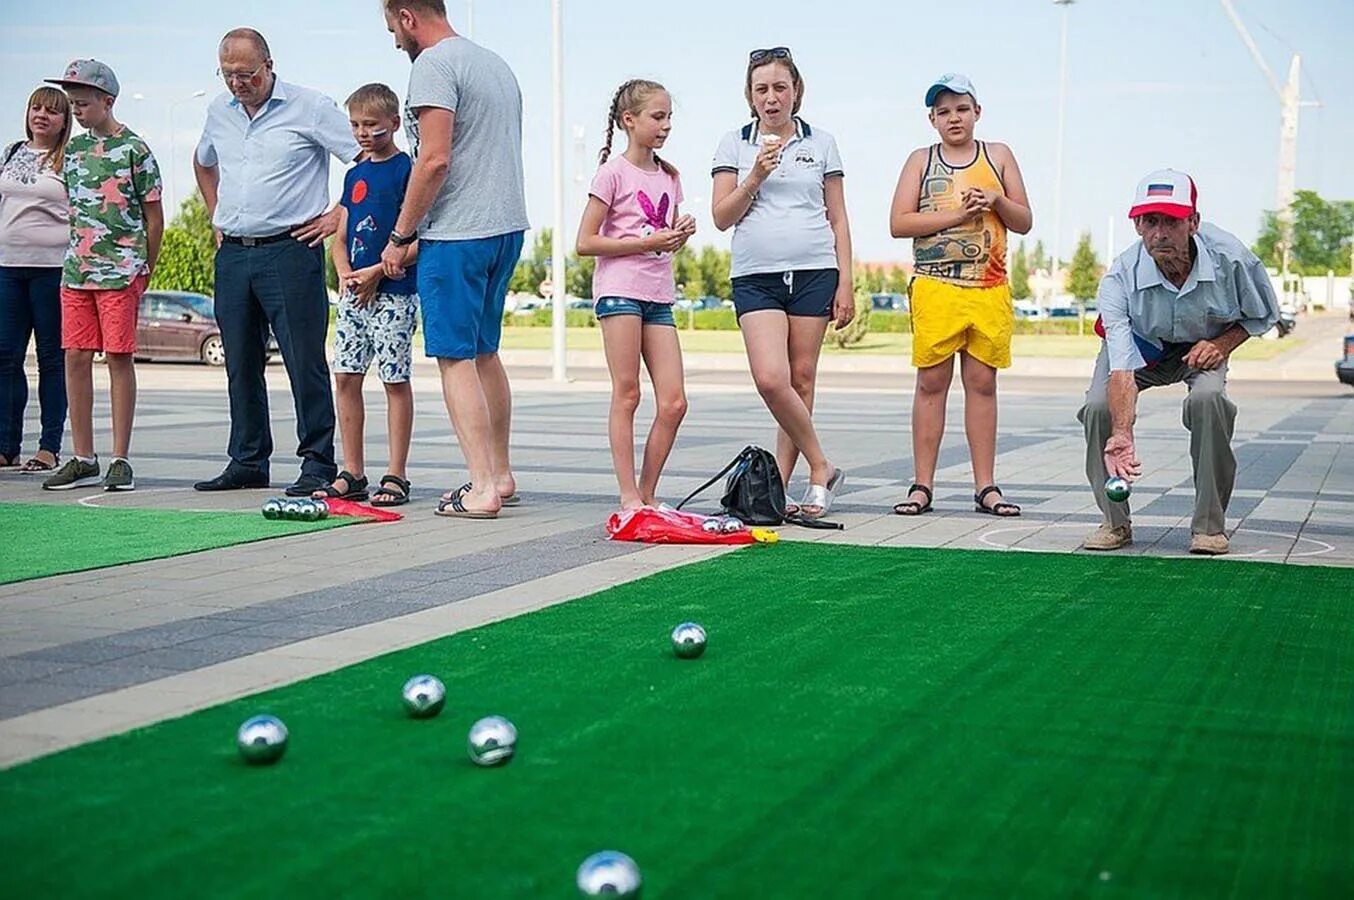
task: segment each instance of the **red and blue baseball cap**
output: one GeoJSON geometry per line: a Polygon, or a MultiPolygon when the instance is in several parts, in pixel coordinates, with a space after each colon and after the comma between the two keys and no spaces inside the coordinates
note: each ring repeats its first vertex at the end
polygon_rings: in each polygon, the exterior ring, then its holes
{"type": "Polygon", "coordinates": [[[1134,219],[1147,214],[1156,213],[1179,219],[1188,218],[1197,211],[1197,189],[1192,179],[1188,174],[1172,169],[1163,169],[1152,172],[1140,181],[1136,190],[1134,203],[1129,212],[1129,218],[1134,219]]]}

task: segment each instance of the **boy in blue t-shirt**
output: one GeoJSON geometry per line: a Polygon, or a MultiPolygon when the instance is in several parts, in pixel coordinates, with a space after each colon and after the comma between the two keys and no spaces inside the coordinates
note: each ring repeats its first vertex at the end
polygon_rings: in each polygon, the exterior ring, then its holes
{"type": "Polygon", "coordinates": [[[368,84],[355,91],[346,102],[353,132],[365,154],[346,174],[341,202],[340,227],[330,250],[342,288],[336,320],[334,364],[337,412],[345,466],[328,487],[314,496],[369,501],[375,506],[397,506],[408,502],[410,486],[406,473],[413,421],[413,405],[411,384],[412,340],[416,331],[418,308],[415,265],[417,242],[409,244],[403,277],[390,279],[383,274],[381,255],[396,223],[412,167],[410,156],[394,146],[393,136],[400,126],[399,100],[394,91],[382,84],[368,84]],[[389,467],[374,491],[368,492],[369,483],[365,473],[363,380],[374,358],[388,398],[389,467]]]}

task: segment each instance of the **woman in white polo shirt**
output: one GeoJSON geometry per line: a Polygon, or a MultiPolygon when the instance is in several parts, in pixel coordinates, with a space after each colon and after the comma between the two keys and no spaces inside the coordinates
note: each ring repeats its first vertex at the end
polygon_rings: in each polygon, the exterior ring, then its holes
{"type": "Polygon", "coordinates": [[[61,89],[42,86],[32,93],[25,111],[25,139],[0,148],[0,468],[19,468],[28,473],[47,473],[58,466],[67,409],[64,356],[61,346],[61,268],[70,237],[69,206],[62,170],[66,142],[70,136],[72,116],[68,99],[61,89]],[[41,428],[37,451],[20,465],[24,420],[29,391],[25,363],[27,348],[35,336],[41,428]]]}
{"type": "Polygon", "coordinates": [[[786,487],[801,452],[810,465],[810,485],[798,510],[808,518],[825,515],[846,474],[827,459],[812,423],[812,412],[818,360],[829,318],[844,326],[854,317],[851,240],[844,199],[842,165],[834,137],[798,118],[804,90],[803,79],[787,47],[753,50],[749,58],[744,92],[754,121],[722,138],[713,163],[713,219],[720,231],[734,227],[731,270],[734,302],[754,381],[779,426],[776,457],[786,487]]]}

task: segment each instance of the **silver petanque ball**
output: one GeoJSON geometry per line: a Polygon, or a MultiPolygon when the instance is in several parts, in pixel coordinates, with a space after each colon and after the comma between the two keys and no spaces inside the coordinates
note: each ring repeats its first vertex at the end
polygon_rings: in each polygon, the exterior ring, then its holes
{"type": "Polygon", "coordinates": [[[412,677],[404,685],[402,691],[402,700],[405,708],[410,716],[421,719],[434,717],[444,708],[446,695],[444,683],[434,676],[425,674],[412,677]]]}
{"type": "Polygon", "coordinates": [[[619,851],[605,850],[593,854],[584,860],[577,872],[577,887],[583,896],[604,896],[622,898],[636,898],[640,896],[642,879],[639,867],[631,857],[619,851]]]}
{"type": "Polygon", "coordinates": [[[717,518],[708,518],[702,522],[701,526],[703,531],[714,534],[720,533],[722,528],[722,520],[717,518]]]}
{"type": "Polygon", "coordinates": [[[1131,493],[1131,485],[1126,479],[1117,476],[1107,479],[1104,489],[1106,497],[1113,502],[1122,502],[1128,499],[1131,493]]]}
{"type": "Polygon", "coordinates": [[[293,499],[289,499],[282,502],[282,518],[291,521],[298,521],[302,519],[304,505],[301,500],[293,499]]]}
{"type": "Polygon", "coordinates": [[[286,726],[279,718],[269,715],[257,715],[243,722],[237,732],[237,746],[242,757],[250,764],[261,765],[274,763],[282,757],[287,748],[289,738],[286,726]]]}
{"type": "Polygon", "coordinates": [[[322,499],[313,499],[312,502],[316,510],[318,519],[323,520],[328,518],[330,514],[330,509],[326,500],[322,499]]]}
{"type": "Polygon", "coordinates": [[[308,522],[315,522],[320,520],[320,513],[316,501],[312,499],[307,499],[302,501],[301,520],[308,522]]]}
{"type": "Polygon", "coordinates": [[[499,716],[490,716],[481,719],[474,724],[470,730],[467,741],[467,748],[471,760],[481,766],[495,766],[505,763],[511,759],[515,752],[517,733],[515,726],[506,718],[499,716]]]}
{"type": "Polygon", "coordinates": [[[739,532],[745,530],[745,524],[740,520],[734,517],[730,517],[723,520],[721,524],[721,532],[725,534],[730,534],[739,532]]]}
{"type": "Polygon", "coordinates": [[[266,501],[262,504],[261,511],[265,519],[272,520],[277,520],[282,518],[283,510],[283,502],[276,498],[273,498],[266,501]]]}
{"type": "Polygon", "coordinates": [[[674,652],[680,659],[694,659],[700,657],[706,649],[707,636],[703,627],[693,622],[688,622],[678,625],[673,631],[671,637],[674,652]]]}

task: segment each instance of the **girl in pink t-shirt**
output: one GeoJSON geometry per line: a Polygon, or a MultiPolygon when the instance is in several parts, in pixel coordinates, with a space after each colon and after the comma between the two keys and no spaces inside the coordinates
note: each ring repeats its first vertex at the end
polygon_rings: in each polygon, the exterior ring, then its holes
{"type": "Polygon", "coordinates": [[[577,237],[577,254],[598,257],[593,280],[593,295],[612,383],[608,434],[623,510],[656,504],[657,483],[687,408],[680,348],[672,312],[674,297],[673,256],[696,231],[693,217],[677,213],[682,196],[677,170],[656,155],[671,130],[671,100],[663,86],[650,81],[632,80],[622,84],[612,99],[600,168],[594,178],[577,237]],[[636,478],[634,458],[634,418],[640,399],[639,366],[643,359],[654,387],[657,410],[646,442],[640,475],[636,478]],[[625,130],[629,142],[624,154],[611,159],[612,136],[617,125],[625,130]]]}

